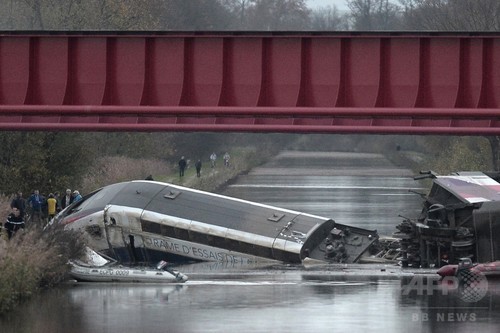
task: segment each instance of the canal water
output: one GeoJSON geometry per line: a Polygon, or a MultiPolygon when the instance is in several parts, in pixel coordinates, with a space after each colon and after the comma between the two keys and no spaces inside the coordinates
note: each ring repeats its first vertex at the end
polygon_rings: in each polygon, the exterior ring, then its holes
{"type": "MultiPolygon", "coordinates": [[[[68,283],[60,288],[43,293],[11,313],[0,317],[0,332],[61,332],[84,333],[111,332],[391,332],[498,332],[500,325],[500,287],[496,281],[487,281],[487,285],[471,296],[452,283],[448,287],[438,284],[435,275],[427,271],[416,273],[388,265],[332,265],[320,266],[268,265],[238,266],[222,263],[201,263],[178,267],[191,278],[187,283],[170,285],[152,284],[116,284],[68,283]]],[[[414,216],[419,212],[420,202],[419,196],[408,191],[427,192],[413,178],[409,170],[395,167],[380,155],[321,152],[283,152],[268,163],[239,178],[225,190],[223,194],[332,218],[340,223],[378,230],[380,234],[390,235],[401,219],[398,215],[414,216]]]]}

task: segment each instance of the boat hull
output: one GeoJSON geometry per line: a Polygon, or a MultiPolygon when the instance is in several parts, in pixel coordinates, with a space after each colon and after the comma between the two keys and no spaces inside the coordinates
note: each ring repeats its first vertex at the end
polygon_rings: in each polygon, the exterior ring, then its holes
{"type": "Polygon", "coordinates": [[[72,262],[69,275],[79,282],[127,282],[150,283],[183,283],[187,281],[188,277],[180,272],[159,270],[155,269],[123,267],[113,267],[107,266],[101,267],[83,266],[72,262]]]}

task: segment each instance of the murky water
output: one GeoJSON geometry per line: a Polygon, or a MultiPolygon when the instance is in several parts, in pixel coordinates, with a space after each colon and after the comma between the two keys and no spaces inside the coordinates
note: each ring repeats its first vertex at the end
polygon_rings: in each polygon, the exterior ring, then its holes
{"type": "Polygon", "coordinates": [[[421,197],[413,192],[427,193],[427,189],[423,188],[421,184],[413,180],[413,174],[408,170],[395,167],[378,154],[318,153],[299,152],[285,152],[263,166],[255,169],[249,174],[238,178],[237,183],[228,187],[224,194],[280,207],[292,209],[331,218],[339,223],[377,230],[381,235],[391,235],[395,226],[403,219],[397,215],[416,216],[421,208],[421,197]]]}
{"type": "MultiPolygon", "coordinates": [[[[424,274],[413,276],[396,267],[381,265],[348,265],[308,267],[284,265],[238,266],[221,263],[200,263],[179,268],[191,278],[187,283],[176,285],[146,284],[69,284],[41,295],[0,319],[0,332],[71,332],[76,333],[119,332],[381,332],[497,332],[500,324],[500,282],[491,280],[478,296],[471,299],[455,285],[444,287],[438,284],[434,275],[424,274]]],[[[413,215],[419,213],[419,197],[408,192],[409,187],[423,192],[407,170],[395,168],[378,155],[321,154],[287,153],[240,179],[223,193],[246,199],[298,210],[332,218],[341,223],[376,229],[382,234],[390,234],[399,221],[398,214],[413,215]]]]}

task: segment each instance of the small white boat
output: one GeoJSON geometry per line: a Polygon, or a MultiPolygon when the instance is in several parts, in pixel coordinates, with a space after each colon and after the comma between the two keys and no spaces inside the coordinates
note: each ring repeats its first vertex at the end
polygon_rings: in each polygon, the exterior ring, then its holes
{"type": "Polygon", "coordinates": [[[70,275],[76,280],[80,282],[130,282],[153,283],[183,283],[189,280],[187,276],[177,271],[152,268],[127,267],[119,265],[115,266],[89,266],[71,261],[70,275]]]}
{"type": "Polygon", "coordinates": [[[159,262],[156,268],[140,267],[129,267],[120,265],[115,262],[110,261],[101,256],[89,248],[87,248],[87,260],[83,261],[77,260],[69,260],[70,269],[69,273],[71,277],[80,282],[129,282],[152,283],[183,283],[189,280],[187,276],[175,270],[165,268],[167,264],[164,260],[159,262]]]}

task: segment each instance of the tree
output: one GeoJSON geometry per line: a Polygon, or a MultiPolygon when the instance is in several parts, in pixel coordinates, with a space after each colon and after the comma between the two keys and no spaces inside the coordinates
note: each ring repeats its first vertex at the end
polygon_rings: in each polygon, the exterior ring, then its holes
{"type": "Polygon", "coordinates": [[[0,144],[4,147],[0,152],[0,181],[2,185],[2,191],[6,194],[14,193],[19,190],[29,193],[36,188],[43,192],[55,191],[71,185],[79,185],[87,167],[95,158],[89,145],[83,139],[82,133],[44,132],[0,132],[0,144]]]}
{"type": "Polygon", "coordinates": [[[261,0],[255,0],[254,5],[248,9],[249,15],[249,21],[248,29],[255,30],[280,31],[285,30],[305,30],[309,25],[309,17],[310,11],[307,7],[304,0],[277,0],[273,1],[261,0]]]}
{"type": "Polygon", "coordinates": [[[348,0],[347,5],[351,12],[352,25],[354,30],[362,30],[366,31],[375,30],[392,30],[397,29],[400,25],[399,13],[400,7],[387,0],[348,0]]]}
{"type": "Polygon", "coordinates": [[[248,17],[249,8],[255,5],[255,0],[222,0],[222,4],[228,11],[230,15],[232,20],[231,27],[233,29],[241,30],[245,30],[249,26],[248,17]]]}
{"type": "Polygon", "coordinates": [[[196,1],[174,0],[168,0],[164,2],[161,23],[162,29],[169,30],[220,30],[229,29],[231,22],[230,13],[226,7],[218,0],[200,0],[196,1]]]}
{"type": "Polygon", "coordinates": [[[500,3],[496,0],[399,0],[403,8],[403,18],[405,28],[412,30],[430,30],[453,31],[498,31],[500,27],[500,3]]]}
{"type": "Polygon", "coordinates": [[[330,6],[311,11],[311,29],[317,31],[326,31],[345,30],[349,29],[348,15],[340,13],[340,12],[336,6],[330,6]]]}
{"type": "Polygon", "coordinates": [[[158,10],[162,5],[164,1],[160,0],[89,0],[85,1],[77,0],[12,0],[0,2],[0,28],[8,30],[155,30],[159,29],[159,18],[162,11],[158,10]]]}

